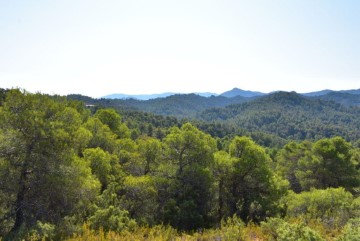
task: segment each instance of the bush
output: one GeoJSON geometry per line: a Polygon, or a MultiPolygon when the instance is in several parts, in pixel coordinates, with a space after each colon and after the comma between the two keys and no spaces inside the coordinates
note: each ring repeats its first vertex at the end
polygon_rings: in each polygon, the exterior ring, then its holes
{"type": "Polygon", "coordinates": [[[285,241],[306,241],[310,240],[315,241],[320,241],[324,240],[320,235],[320,234],[308,227],[303,223],[297,223],[291,224],[281,219],[277,218],[269,218],[266,222],[262,222],[261,225],[263,229],[263,232],[268,233],[271,237],[272,240],[285,241]]]}
{"type": "Polygon", "coordinates": [[[109,231],[113,231],[120,232],[124,230],[130,229],[130,230],[134,228],[136,226],[136,222],[128,217],[128,212],[120,209],[119,207],[109,206],[108,208],[102,209],[97,210],[93,216],[89,219],[90,225],[91,228],[96,230],[103,229],[105,232],[109,231]]]}
{"type": "Polygon", "coordinates": [[[291,193],[286,199],[286,203],[287,209],[286,214],[287,218],[294,218],[301,217],[305,222],[309,222],[311,220],[319,220],[325,227],[329,229],[343,227],[351,216],[353,197],[351,193],[344,190],[344,188],[329,188],[324,190],[320,190],[314,189],[308,192],[303,192],[299,194],[291,193]]]}
{"type": "Polygon", "coordinates": [[[355,218],[357,219],[350,219],[348,223],[346,224],[340,237],[338,237],[337,241],[356,241],[360,240],[360,218],[355,218]]]}

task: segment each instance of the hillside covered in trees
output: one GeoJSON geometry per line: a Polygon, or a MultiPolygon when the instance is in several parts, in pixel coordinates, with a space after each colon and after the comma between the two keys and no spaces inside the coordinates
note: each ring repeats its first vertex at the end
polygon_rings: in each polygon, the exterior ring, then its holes
{"type": "Polygon", "coordinates": [[[339,135],[349,140],[355,141],[360,138],[360,107],[352,106],[345,106],[333,101],[324,101],[325,97],[321,97],[321,99],[307,98],[294,92],[279,92],[242,104],[238,104],[230,105],[224,108],[209,109],[202,112],[197,118],[207,121],[219,121],[228,123],[232,123],[249,131],[260,131],[277,135],[282,138],[297,140],[313,139],[317,139],[339,135]]]}
{"type": "MultiPolygon", "coordinates": [[[[269,135],[288,140],[303,140],[308,139],[315,140],[340,135],[348,141],[356,142],[360,137],[360,94],[355,91],[327,92],[323,94],[307,96],[293,92],[276,92],[266,95],[248,98],[241,96],[230,97],[220,96],[203,97],[194,94],[184,95],[177,95],[145,101],[131,99],[125,100],[95,99],[77,95],[67,96],[71,99],[80,100],[92,105],[113,108],[127,115],[125,111],[136,112],[145,112],[157,115],[169,116],[187,120],[205,123],[209,125],[222,126],[222,129],[237,129],[237,133],[248,133],[253,136],[265,135],[269,135]]],[[[212,136],[224,136],[230,133],[214,130],[217,134],[212,136]]]]}
{"type": "Polygon", "coordinates": [[[241,103],[249,100],[249,98],[238,96],[229,98],[222,96],[214,96],[206,97],[193,94],[176,94],[163,98],[159,98],[147,100],[127,99],[94,99],[76,95],[68,96],[73,99],[85,100],[87,103],[120,109],[129,109],[147,112],[149,112],[160,115],[175,116],[180,118],[189,117],[194,117],[198,113],[209,108],[220,107],[224,107],[230,104],[241,103]]]}
{"type": "Polygon", "coordinates": [[[30,93],[13,88],[13,90],[0,90],[0,237],[5,240],[359,240],[360,228],[360,187],[359,108],[323,100],[307,98],[294,93],[276,93],[242,103],[225,105],[220,98],[217,106],[211,104],[190,114],[200,119],[180,119],[141,112],[116,100],[95,100],[87,97],[77,96],[64,97],[30,93]],[[294,129],[281,129],[292,124],[294,129]]]}

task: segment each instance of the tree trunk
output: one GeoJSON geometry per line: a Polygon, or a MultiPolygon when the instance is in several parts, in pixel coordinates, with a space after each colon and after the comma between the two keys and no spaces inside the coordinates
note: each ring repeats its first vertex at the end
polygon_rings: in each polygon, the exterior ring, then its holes
{"type": "Polygon", "coordinates": [[[223,194],[224,196],[223,191],[223,181],[224,180],[220,179],[219,184],[219,204],[218,221],[220,222],[224,215],[223,208],[223,194]]]}
{"type": "Polygon", "coordinates": [[[250,219],[249,214],[251,202],[245,195],[242,207],[240,211],[240,215],[239,215],[242,220],[246,223],[248,223],[250,219]]]}
{"type": "Polygon", "coordinates": [[[13,226],[8,235],[10,239],[7,240],[11,240],[11,238],[14,235],[18,232],[21,227],[25,222],[24,211],[25,204],[25,200],[27,176],[28,172],[29,172],[28,167],[31,160],[31,155],[33,148],[33,144],[30,144],[27,149],[26,155],[22,167],[20,175],[19,183],[19,187],[15,203],[15,221],[13,226]]]}
{"type": "Polygon", "coordinates": [[[19,189],[15,203],[15,221],[13,226],[6,238],[5,240],[12,240],[12,239],[16,234],[24,223],[25,222],[24,213],[24,203],[26,188],[25,184],[26,174],[26,170],[27,169],[23,168],[20,179],[19,184],[19,189]]]}

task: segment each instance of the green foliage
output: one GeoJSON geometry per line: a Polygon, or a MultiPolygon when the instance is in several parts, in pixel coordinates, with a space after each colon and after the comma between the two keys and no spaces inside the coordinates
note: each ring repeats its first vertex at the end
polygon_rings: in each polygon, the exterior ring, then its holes
{"type": "Polygon", "coordinates": [[[157,139],[153,138],[139,138],[137,142],[138,142],[138,151],[142,159],[142,165],[144,168],[143,174],[145,175],[149,173],[152,173],[156,169],[159,164],[160,154],[161,156],[162,150],[162,146],[161,142],[157,139]]]}
{"type": "MultiPolygon", "coordinates": [[[[105,232],[101,229],[96,231],[92,229],[90,229],[88,225],[83,225],[81,234],[76,235],[71,238],[65,240],[70,241],[80,241],[84,240],[91,241],[100,241],[98,240],[107,241],[115,241],[142,240],[164,241],[167,240],[180,240],[180,235],[178,233],[175,229],[169,226],[158,225],[150,228],[148,227],[135,227],[135,230],[131,232],[125,230],[120,233],[112,231],[105,232]]],[[[182,240],[186,239],[181,239],[182,240]]]]}
{"type": "Polygon", "coordinates": [[[124,181],[124,194],[121,199],[121,204],[125,209],[129,211],[129,216],[134,219],[140,224],[145,225],[154,225],[156,222],[156,218],[158,206],[157,201],[157,190],[153,178],[147,175],[138,177],[127,176],[124,181]]]}
{"type": "Polygon", "coordinates": [[[30,240],[53,240],[55,237],[55,225],[48,223],[43,223],[39,221],[36,224],[31,230],[28,235],[30,238],[30,240]]]}
{"type": "Polygon", "coordinates": [[[1,107],[6,98],[6,94],[8,91],[8,90],[1,88],[0,89],[0,105],[1,107]]]}
{"type": "Polygon", "coordinates": [[[106,189],[107,186],[109,182],[112,166],[111,164],[116,160],[116,156],[112,155],[98,147],[97,148],[85,149],[83,153],[84,159],[88,162],[89,162],[92,173],[98,178],[102,185],[102,190],[106,189]]]}
{"type": "Polygon", "coordinates": [[[84,127],[88,130],[89,130],[92,136],[87,146],[90,148],[94,148],[99,147],[106,151],[110,152],[110,153],[114,152],[116,145],[116,143],[117,135],[113,133],[109,127],[101,122],[98,118],[93,117],[88,119],[86,123],[84,123],[84,127]]]}
{"type": "Polygon", "coordinates": [[[132,230],[136,226],[136,222],[128,217],[128,212],[120,209],[119,207],[110,206],[108,207],[103,209],[99,209],[96,211],[94,215],[89,218],[90,227],[96,230],[102,229],[105,231],[113,231],[120,232],[126,230],[132,230]]]}
{"type": "MultiPolygon", "coordinates": [[[[292,93],[269,96],[267,103],[260,99],[252,103],[225,108],[235,112],[219,116],[226,119],[228,114],[237,115],[237,107],[246,112],[255,103],[261,107],[254,115],[258,129],[249,132],[236,126],[235,122],[212,122],[178,120],[173,117],[166,117],[125,109],[118,113],[115,109],[105,109],[100,106],[85,106],[80,102],[69,101],[62,97],[33,94],[17,90],[0,91],[0,239],[11,240],[63,240],[73,236],[75,240],[235,240],[309,240],[357,240],[359,231],[358,218],[360,214],[359,183],[360,152],[357,145],[353,146],[341,137],[333,137],[316,141],[290,142],[282,148],[284,139],[260,131],[260,125],[274,125],[272,121],[277,121],[281,130],[281,123],[293,121],[279,112],[283,106],[297,110],[301,120],[304,106],[310,111],[333,108],[344,113],[339,122],[344,121],[349,117],[345,108],[332,104],[330,108],[322,102],[305,99],[292,93]],[[287,195],[289,187],[297,193],[287,195]],[[268,111],[272,112],[270,117],[261,116],[268,111]],[[162,223],[172,226],[158,225],[162,223]]],[[[293,129],[284,130],[292,133],[290,138],[310,138],[306,124],[294,123],[293,129]],[[297,130],[298,126],[307,130],[300,136],[297,130]]],[[[189,94],[188,108],[198,111],[206,105],[194,108],[197,97],[189,94]]],[[[116,108],[115,102],[100,100],[93,103],[116,108]]],[[[210,100],[220,105],[223,100],[214,97],[210,100]]],[[[171,102],[184,97],[176,96],[166,100],[171,102]]],[[[172,108],[164,103],[163,108],[172,108]]],[[[86,97],[84,101],[95,101],[86,97]]],[[[175,108],[183,110],[181,104],[175,108]]],[[[352,112],[357,113],[355,106],[352,112]]]]}
{"type": "Polygon", "coordinates": [[[317,241],[322,241],[324,240],[319,233],[306,226],[304,223],[296,223],[292,224],[278,218],[269,218],[266,222],[262,222],[262,226],[265,232],[270,234],[272,238],[269,240],[290,241],[306,241],[310,240],[317,241]]]}
{"type": "Polygon", "coordinates": [[[250,132],[263,132],[275,135],[289,140],[299,140],[329,138],[335,136],[341,136],[349,140],[358,140],[360,137],[360,107],[345,107],[339,104],[332,102],[310,99],[293,92],[277,92],[251,101],[239,104],[229,105],[224,108],[218,108],[208,109],[202,112],[198,117],[205,121],[220,121],[240,127],[250,132]]]}
{"type": "Polygon", "coordinates": [[[98,118],[102,123],[108,126],[113,133],[117,134],[118,137],[123,138],[129,138],[130,136],[130,131],[126,125],[121,122],[121,117],[118,112],[117,112],[113,109],[98,109],[94,115],[94,117],[98,118]]]}
{"type": "MultiPolygon", "coordinates": [[[[180,117],[191,117],[196,116],[196,114],[206,109],[217,107],[223,107],[230,104],[239,103],[245,102],[247,99],[243,97],[239,96],[232,98],[228,98],[221,96],[212,96],[208,98],[204,97],[194,94],[178,94],[163,98],[151,99],[147,101],[143,101],[131,99],[125,100],[111,100],[111,105],[118,107],[123,106],[122,109],[125,105],[128,108],[136,109],[157,114],[173,116],[180,117]]],[[[102,99],[99,101],[102,105],[103,103],[102,99]]]]}
{"type": "MultiPolygon", "coordinates": [[[[189,230],[210,225],[210,220],[211,204],[213,199],[212,190],[212,174],[209,169],[213,164],[213,154],[216,148],[216,144],[214,139],[200,131],[189,123],[187,123],[180,128],[174,127],[164,140],[166,160],[168,160],[168,170],[176,170],[171,176],[172,180],[166,186],[170,193],[163,197],[165,199],[163,211],[161,210],[165,222],[181,229],[189,230]]],[[[163,174],[167,175],[168,171],[163,174]]]]}
{"type": "Polygon", "coordinates": [[[351,151],[352,147],[350,143],[346,142],[343,138],[339,137],[335,137],[330,139],[323,139],[316,142],[313,149],[314,154],[319,157],[320,164],[320,168],[316,174],[319,181],[319,188],[333,187],[337,187],[341,186],[349,190],[360,185],[360,174],[356,167],[356,163],[353,163],[351,159],[352,155],[351,151]]]}
{"type": "Polygon", "coordinates": [[[181,174],[185,167],[196,163],[197,164],[204,166],[210,165],[213,159],[212,155],[216,148],[216,144],[213,138],[209,135],[207,135],[196,128],[189,123],[183,125],[180,129],[176,127],[172,128],[170,132],[166,137],[164,141],[166,146],[167,153],[166,154],[168,159],[175,164],[179,166],[178,174],[181,174]]]}
{"type": "Polygon", "coordinates": [[[74,134],[81,127],[81,119],[79,114],[75,109],[68,107],[66,102],[62,99],[56,101],[46,96],[38,94],[34,95],[23,93],[17,90],[12,90],[7,93],[6,100],[0,112],[0,127],[1,139],[6,140],[0,143],[1,175],[1,180],[6,180],[2,185],[1,193],[7,197],[2,205],[3,211],[1,217],[5,222],[5,227],[12,223],[11,230],[5,228],[4,232],[8,232],[8,239],[21,231],[24,235],[39,221],[46,223],[60,223],[63,217],[74,212],[79,208],[78,204],[95,199],[99,187],[98,183],[93,177],[89,168],[77,159],[74,148],[76,139],[74,134]]]}
{"type": "Polygon", "coordinates": [[[351,207],[353,200],[352,194],[344,190],[344,188],[330,188],[323,190],[318,190],[314,189],[309,192],[303,192],[299,194],[290,194],[286,199],[286,208],[287,206],[286,216],[290,218],[300,217],[306,221],[314,220],[318,220],[328,229],[332,228],[343,227],[352,215],[352,209],[351,207]]]}
{"type": "Polygon", "coordinates": [[[216,180],[217,193],[216,197],[217,197],[218,208],[217,219],[219,220],[226,219],[232,216],[236,211],[235,206],[236,208],[236,198],[233,194],[234,185],[235,185],[234,181],[234,177],[235,167],[234,165],[235,159],[230,157],[228,153],[224,151],[219,151],[214,154],[215,161],[214,170],[215,181],[216,180]]]}
{"type": "Polygon", "coordinates": [[[350,219],[346,225],[345,226],[342,233],[336,240],[341,241],[355,241],[360,240],[360,218],[356,218],[354,219],[350,219]]]}
{"type": "Polygon", "coordinates": [[[99,109],[95,114],[94,116],[98,118],[102,123],[106,125],[115,133],[118,131],[119,127],[121,124],[121,118],[120,116],[115,110],[111,109],[99,109]]]}
{"type": "Polygon", "coordinates": [[[244,222],[241,219],[234,215],[234,216],[226,218],[221,221],[221,233],[223,234],[219,235],[219,236],[225,240],[235,240],[241,238],[241,239],[245,239],[245,236],[243,230],[244,230],[246,226],[244,222]]]}
{"type": "MultiPolygon", "coordinates": [[[[142,123],[151,123],[153,127],[167,128],[175,125],[179,126],[179,122],[174,118],[170,119],[169,115],[184,118],[199,119],[194,124],[200,129],[210,134],[221,138],[227,135],[242,135],[246,132],[261,145],[279,146],[285,144],[283,139],[298,140],[310,139],[315,140],[337,136],[342,136],[347,140],[356,141],[360,138],[359,129],[360,124],[358,103],[359,95],[338,96],[348,94],[336,93],[325,96],[309,98],[293,92],[278,92],[256,98],[244,98],[240,96],[232,98],[228,98],[221,96],[214,96],[207,98],[192,94],[188,95],[175,95],[165,98],[142,101],[132,99],[124,100],[94,99],[76,96],[72,96],[89,104],[113,108],[122,113],[124,119],[142,123]],[[163,118],[154,114],[168,116],[163,118]],[[151,112],[145,114],[139,111],[151,112]],[[201,119],[204,123],[198,124],[201,119]]],[[[131,129],[134,124],[126,123],[131,129]]],[[[141,133],[145,134],[145,124],[141,133]]]]}
{"type": "Polygon", "coordinates": [[[235,137],[230,145],[229,151],[231,156],[236,159],[233,161],[234,169],[232,178],[233,182],[231,186],[232,188],[232,195],[236,202],[231,205],[237,205],[231,209],[234,210],[238,213],[243,220],[250,221],[250,220],[257,221],[263,220],[267,216],[276,213],[276,209],[277,203],[281,197],[285,192],[287,187],[287,183],[283,181],[275,175],[271,169],[271,160],[263,148],[255,144],[250,138],[244,137],[235,137]]]}
{"type": "Polygon", "coordinates": [[[323,100],[329,101],[333,101],[344,105],[347,106],[360,106],[360,96],[359,94],[355,94],[338,92],[331,92],[327,94],[322,96],[318,96],[317,98],[323,100]]]}
{"type": "Polygon", "coordinates": [[[121,164],[124,171],[129,175],[139,176],[144,174],[144,172],[145,166],[141,157],[138,151],[138,147],[137,143],[133,140],[128,138],[124,138],[126,139],[121,139],[117,140],[117,148],[116,153],[119,158],[120,164],[121,164]]]}
{"type": "Polygon", "coordinates": [[[285,178],[289,181],[290,187],[294,192],[298,193],[302,191],[302,186],[299,179],[299,165],[301,160],[305,158],[311,151],[312,143],[308,141],[301,142],[303,143],[290,142],[283,147],[278,153],[276,157],[276,169],[281,176],[285,178]]]}
{"type": "Polygon", "coordinates": [[[309,190],[313,188],[344,187],[349,191],[355,193],[360,184],[360,178],[356,151],[350,144],[340,137],[335,137],[327,139],[322,139],[314,143],[307,141],[300,143],[290,142],[281,150],[279,152],[276,158],[277,162],[277,170],[281,175],[289,180],[292,190],[298,193],[303,190],[309,190]]]}

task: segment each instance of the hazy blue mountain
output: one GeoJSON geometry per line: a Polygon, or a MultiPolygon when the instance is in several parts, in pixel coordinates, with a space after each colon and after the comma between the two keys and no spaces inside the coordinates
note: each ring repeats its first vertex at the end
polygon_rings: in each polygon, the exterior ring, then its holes
{"type": "Polygon", "coordinates": [[[352,94],[355,95],[360,95],[360,89],[355,89],[351,90],[343,90],[337,92],[352,94]]]}
{"type": "Polygon", "coordinates": [[[302,95],[311,97],[316,96],[320,96],[325,95],[329,93],[333,92],[333,90],[327,89],[324,90],[311,92],[305,93],[299,93],[302,95]]]}
{"type": "Polygon", "coordinates": [[[342,92],[344,91],[334,91],[334,92],[327,93],[329,94],[313,97],[311,98],[314,98],[329,101],[333,101],[337,103],[339,103],[346,106],[360,106],[360,93],[358,94],[350,94],[352,93],[356,93],[356,91],[342,92]]]}
{"type": "Polygon", "coordinates": [[[107,95],[101,98],[110,99],[131,99],[146,100],[158,98],[162,98],[170,96],[175,94],[177,93],[167,92],[166,93],[154,94],[147,94],[149,95],[143,94],[137,95],[119,94],[113,94],[107,95]]]}
{"type": "Polygon", "coordinates": [[[261,92],[253,91],[244,90],[237,88],[232,88],[234,89],[225,92],[219,95],[230,98],[233,97],[237,96],[248,97],[253,97],[265,95],[265,94],[261,92]]]}
{"type": "MultiPolygon", "coordinates": [[[[164,92],[166,93],[152,94],[133,95],[125,94],[113,94],[107,95],[101,98],[110,99],[130,99],[145,100],[149,100],[159,98],[163,98],[174,95],[178,94],[182,94],[184,93],[164,92]]],[[[263,96],[268,94],[257,91],[242,90],[238,88],[234,88],[221,94],[220,96],[231,98],[236,96],[240,96],[248,98],[263,96]]],[[[335,91],[328,89],[323,90],[305,93],[300,93],[301,95],[311,97],[322,96],[328,94],[332,92],[347,93],[355,95],[360,95],[360,89],[335,91]]],[[[204,97],[219,96],[219,94],[214,93],[210,92],[195,92],[194,94],[204,97]]],[[[269,94],[280,92],[278,91],[274,91],[269,94]]]]}
{"type": "Polygon", "coordinates": [[[356,95],[360,95],[360,89],[347,90],[333,91],[335,90],[326,89],[324,90],[318,91],[306,93],[301,93],[302,95],[311,97],[316,96],[321,96],[326,95],[333,92],[340,93],[346,93],[356,95]]]}
{"type": "Polygon", "coordinates": [[[194,94],[204,97],[218,96],[219,94],[214,93],[210,92],[195,92],[194,94]]]}
{"type": "MultiPolygon", "coordinates": [[[[145,100],[149,100],[159,98],[163,98],[178,94],[180,94],[181,93],[168,92],[164,92],[166,93],[154,94],[147,94],[149,95],[143,94],[137,95],[119,94],[115,94],[107,95],[101,98],[110,99],[130,99],[145,100]]],[[[208,92],[196,92],[198,93],[194,93],[194,94],[205,97],[216,96],[219,94],[208,92]]]]}
{"type": "MultiPolygon", "coordinates": [[[[94,104],[95,101],[99,105],[117,108],[135,109],[138,110],[163,115],[171,115],[179,117],[193,117],[200,112],[210,108],[223,107],[228,105],[246,102],[251,102],[261,97],[271,96],[277,93],[283,93],[278,91],[266,94],[260,92],[246,91],[235,88],[220,95],[215,95],[215,93],[203,92],[196,94],[177,94],[169,92],[161,94],[143,95],[126,95],[122,94],[114,95],[110,95],[102,99],[91,101],[89,99],[82,96],[72,96],[87,103],[94,104]],[[242,95],[253,96],[251,97],[245,97],[242,95]],[[236,97],[225,97],[234,95],[236,97]]],[[[299,94],[298,95],[303,97],[328,101],[332,101],[347,106],[360,106],[360,93],[359,95],[360,90],[345,90],[339,91],[323,90],[321,91],[299,94]]]]}
{"type": "Polygon", "coordinates": [[[120,107],[132,108],[134,109],[161,115],[167,115],[181,117],[193,117],[200,112],[207,109],[217,107],[224,107],[230,104],[240,103],[248,101],[250,99],[241,96],[237,96],[232,98],[228,98],[223,96],[214,96],[206,97],[195,94],[176,94],[164,98],[160,98],[152,99],[144,101],[132,99],[122,100],[117,100],[117,105],[120,107]]]}

